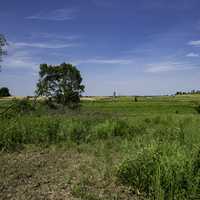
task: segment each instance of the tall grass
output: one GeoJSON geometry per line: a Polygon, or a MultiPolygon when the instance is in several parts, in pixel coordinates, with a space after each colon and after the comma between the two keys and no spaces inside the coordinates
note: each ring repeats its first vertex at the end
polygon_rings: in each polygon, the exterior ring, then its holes
{"type": "MultiPolygon", "coordinates": [[[[78,146],[80,150],[82,145],[87,145],[93,149],[98,148],[101,144],[101,152],[96,152],[97,157],[102,153],[106,161],[105,177],[116,176],[117,183],[130,187],[136,194],[143,194],[146,198],[164,200],[181,199],[200,199],[200,119],[197,114],[191,115],[175,114],[177,107],[175,107],[172,114],[158,114],[152,113],[147,115],[133,116],[122,116],[110,117],[110,115],[99,114],[91,112],[81,116],[76,115],[75,117],[65,115],[33,113],[22,115],[17,118],[2,118],[0,122],[0,150],[9,151],[19,150],[29,144],[40,145],[48,145],[65,143],[66,142],[78,146]],[[113,164],[109,149],[113,149],[114,155],[118,157],[115,170],[110,170],[113,164]]],[[[140,101],[136,103],[135,107],[131,107],[134,102],[125,102],[127,107],[121,101],[114,106],[120,105],[120,108],[115,108],[117,112],[125,106],[127,110],[130,108],[137,111],[142,105],[140,101]]],[[[104,112],[110,112],[112,109],[112,101],[104,105],[104,112]]],[[[94,109],[99,106],[100,103],[94,103],[94,109]]],[[[152,103],[152,108],[158,105],[152,103]]],[[[182,106],[178,111],[183,112],[182,106]]],[[[145,111],[147,111],[146,104],[145,111]]]]}
{"type": "Polygon", "coordinates": [[[182,148],[175,144],[169,144],[167,145],[150,145],[138,152],[137,152],[135,157],[126,159],[122,162],[118,168],[117,172],[117,176],[120,182],[126,185],[132,186],[134,190],[146,194],[146,196],[151,198],[160,200],[164,199],[168,200],[179,199],[200,199],[200,192],[199,188],[200,180],[199,152],[199,150],[193,151],[189,156],[182,148]]]}

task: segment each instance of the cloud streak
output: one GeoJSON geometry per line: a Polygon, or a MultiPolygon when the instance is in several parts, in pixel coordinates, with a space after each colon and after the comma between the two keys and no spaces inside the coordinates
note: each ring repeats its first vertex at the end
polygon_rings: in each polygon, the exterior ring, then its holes
{"type": "Polygon", "coordinates": [[[186,57],[190,57],[193,58],[191,57],[196,58],[200,56],[200,55],[196,53],[192,52],[190,54],[189,52],[186,56],[186,57]]]}
{"type": "Polygon", "coordinates": [[[77,61],[75,62],[81,64],[84,63],[99,64],[112,64],[127,65],[133,63],[133,60],[129,59],[88,59],[84,60],[77,61]]]}
{"type": "Polygon", "coordinates": [[[62,40],[71,40],[69,41],[78,39],[81,37],[78,35],[65,35],[50,33],[40,33],[36,34],[32,34],[32,37],[38,37],[47,39],[62,40]]]}
{"type": "Polygon", "coordinates": [[[33,20],[45,20],[56,21],[60,21],[71,20],[75,18],[77,10],[75,9],[71,9],[65,8],[63,9],[58,9],[48,12],[42,12],[26,17],[26,19],[33,20]]]}
{"type": "Polygon", "coordinates": [[[145,71],[145,72],[154,73],[161,73],[174,71],[178,71],[189,70],[196,69],[197,67],[196,65],[192,65],[185,63],[169,62],[164,62],[162,63],[149,64],[146,66],[148,66],[145,71]]]}
{"type": "Polygon", "coordinates": [[[14,46],[12,47],[21,48],[27,47],[34,48],[38,48],[53,49],[58,49],[71,47],[78,46],[78,44],[72,43],[64,44],[60,44],[54,43],[56,44],[44,43],[35,43],[19,42],[10,42],[10,45],[14,46]]]}
{"type": "Polygon", "coordinates": [[[200,40],[196,40],[188,42],[188,46],[189,45],[197,47],[200,47],[200,40]]]}
{"type": "Polygon", "coordinates": [[[9,68],[27,68],[36,69],[37,65],[38,65],[29,54],[29,53],[26,52],[28,51],[19,51],[17,52],[13,52],[7,56],[5,58],[2,64],[4,67],[9,68]]]}

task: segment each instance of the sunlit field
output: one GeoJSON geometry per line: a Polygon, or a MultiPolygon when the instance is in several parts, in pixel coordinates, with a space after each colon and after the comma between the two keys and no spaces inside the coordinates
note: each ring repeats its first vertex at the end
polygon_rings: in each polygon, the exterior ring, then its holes
{"type": "MultiPolygon", "coordinates": [[[[0,129],[0,199],[7,199],[11,198],[18,199],[83,199],[88,200],[113,199],[200,199],[200,116],[199,111],[200,95],[180,95],[176,96],[134,97],[99,98],[95,97],[89,99],[83,98],[81,102],[81,109],[73,111],[62,107],[49,109],[41,100],[37,102],[36,109],[24,109],[22,113],[12,109],[1,116],[0,129]]],[[[0,104],[1,113],[12,104],[12,100],[1,99],[0,104]]]]}

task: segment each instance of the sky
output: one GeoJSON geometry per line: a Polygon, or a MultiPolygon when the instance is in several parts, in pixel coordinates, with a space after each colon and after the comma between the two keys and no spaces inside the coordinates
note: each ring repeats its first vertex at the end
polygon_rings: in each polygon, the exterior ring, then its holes
{"type": "Polygon", "coordinates": [[[84,95],[112,95],[115,90],[118,95],[161,95],[172,94],[178,91],[187,91],[200,89],[200,0],[58,0],[54,1],[46,0],[0,0],[0,33],[4,34],[7,39],[8,43],[7,51],[8,55],[4,57],[1,63],[2,69],[0,73],[0,87],[8,87],[13,95],[24,96],[33,95],[35,90],[38,78],[39,66],[42,63],[53,64],[60,64],[64,62],[74,64],[81,72],[85,86],[85,91],[84,95]]]}

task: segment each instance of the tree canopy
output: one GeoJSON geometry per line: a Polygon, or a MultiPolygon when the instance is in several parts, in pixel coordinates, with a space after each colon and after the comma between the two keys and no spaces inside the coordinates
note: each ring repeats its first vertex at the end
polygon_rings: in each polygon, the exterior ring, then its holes
{"type": "Polygon", "coordinates": [[[0,97],[6,97],[11,96],[8,88],[7,87],[3,87],[1,88],[0,89],[0,97]]]}
{"type": "Polygon", "coordinates": [[[82,83],[82,78],[80,72],[76,67],[71,64],[62,63],[61,65],[55,65],[41,64],[40,67],[39,76],[40,76],[39,80],[37,84],[36,95],[40,96],[44,96],[48,98],[49,100],[53,100],[60,104],[65,105],[69,107],[75,107],[79,105],[81,92],[84,92],[84,85],[80,84],[82,83]]]}

